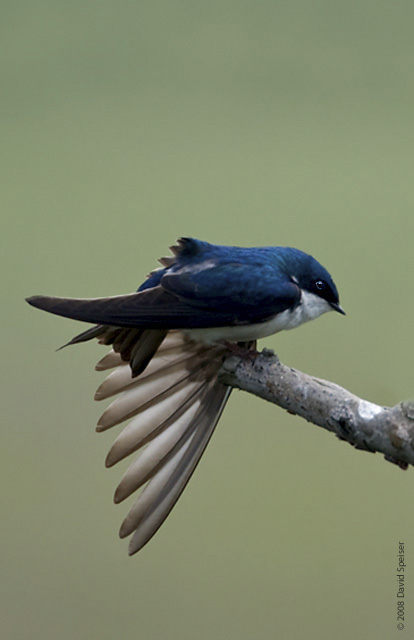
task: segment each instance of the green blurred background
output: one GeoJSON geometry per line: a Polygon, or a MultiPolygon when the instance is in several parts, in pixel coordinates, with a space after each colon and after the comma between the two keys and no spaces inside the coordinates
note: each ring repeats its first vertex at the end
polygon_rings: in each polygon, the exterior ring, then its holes
{"type": "Polygon", "coordinates": [[[413,396],[413,217],[414,7],[412,2],[336,1],[125,1],[1,2],[3,199],[3,336],[2,523],[2,637],[10,639],[136,638],[154,639],[396,638],[397,542],[405,541],[410,566],[406,634],[413,630],[414,476],[371,454],[358,452],[335,437],[247,394],[234,392],[207,453],[177,507],[157,536],[137,557],[129,558],[116,532],[127,506],[114,507],[110,498],[123,469],[104,470],[103,461],[114,434],[95,435],[93,427],[102,409],[91,400],[102,376],[92,370],[103,349],[94,343],[56,353],[54,349],[81,330],[81,325],[34,311],[23,302],[24,296],[39,293],[73,296],[111,295],[132,291],[179,235],[190,235],[221,244],[252,245],[287,244],[312,253],[331,271],[339,288],[346,319],[332,313],[298,330],[263,341],[288,364],[336,382],[377,403],[391,405],[413,396]]]}

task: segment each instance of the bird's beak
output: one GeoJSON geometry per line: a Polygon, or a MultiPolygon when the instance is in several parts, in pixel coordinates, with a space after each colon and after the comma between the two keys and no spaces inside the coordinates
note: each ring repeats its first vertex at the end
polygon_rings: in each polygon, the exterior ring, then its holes
{"type": "Polygon", "coordinates": [[[346,315],[345,311],[342,308],[339,304],[340,303],[335,303],[331,302],[329,303],[332,308],[333,309],[343,315],[346,315]]]}

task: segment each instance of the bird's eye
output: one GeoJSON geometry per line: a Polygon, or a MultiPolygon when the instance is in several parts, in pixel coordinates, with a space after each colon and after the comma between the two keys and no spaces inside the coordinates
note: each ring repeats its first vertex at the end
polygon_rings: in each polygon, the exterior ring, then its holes
{"type": "Polygon", "coordinates": [[[315,282],[315,287],[320,291],[326,289],[327,284],[323,280],[319,280],[315,282]]]}

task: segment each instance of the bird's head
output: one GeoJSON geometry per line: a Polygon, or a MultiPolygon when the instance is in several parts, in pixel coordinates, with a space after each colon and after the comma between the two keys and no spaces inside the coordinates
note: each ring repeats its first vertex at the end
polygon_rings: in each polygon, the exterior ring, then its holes
{"type": "Polygon", "coordinates": [[[296,249],[285,247],[281,254],[284,271],[301,290],[301,303],[306,306],[310,319],[314,318],[328,311],[334,310],[344,315],[346,314],[339,303],[339,297],[337,288],[329,272],[316,260],[310,255],[296,249]]]}

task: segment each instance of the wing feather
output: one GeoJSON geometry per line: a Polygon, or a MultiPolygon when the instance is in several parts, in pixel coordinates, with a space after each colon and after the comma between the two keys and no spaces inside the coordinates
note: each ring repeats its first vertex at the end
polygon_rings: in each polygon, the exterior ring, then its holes
{"type": "Polygon", "coordinates": [[[134,532],[129,545],[129,552],[131,556],[144,546],[156,532],[169,514],[185,487],[196,467],[209,441],[229,396],[230,389],[216,383],[211,390],[196,417],[190,425],[188,438],[184,439],[182,444],[158,474],[151,479],[147,486],[154,482],[151,498],[139,503],[145,492],[143,492],[136,502],[133,516],[134,532]]]}
{"type": "Polygon", "coordinates": [[[208,305],[201,309],[200,304],[194,306],[186,302],[175,295],[166,291],[161,285],[137,292],[124,295],[102,298],[83,299],[54,297],[38,295],[27,298],[27,302],[37,308],[61,316],[81,321],[102,325],[107,325],[117,328],[140,328],[168,330],[173,329],[200,328],[238,324],[237,315],[230,310],[222,311],[214,310],[208,305]]]}
{"type": "MultiPolygon", "coordinates": [[[[223,345],[207,345],[191,341],[181,332],[173,331],[168,333],[143,373],[134,378],[129,366],[113,351],[100,361],[97,366],[100,370],[114,369],[96,391],[96,398],[101,399],[119,394],[101,416],[97,429],[101,431],[130,420],[116,438],[107,456],[106,465],[111,466],[140,449],[142,449],[126,470],[115,492],[114,502],[121,502],[140,489],[140,493],[121,526],[120,536],[125,537],[133,533],[129,550],[131,554],[139,550],[153,535],[168,515],[182,492],[201,456],[213,432],[231,390],[217,382],[217,375],[225,349],[223,345]]],[[[123,341],[129,337],[124,334],[123,341]]]]}

